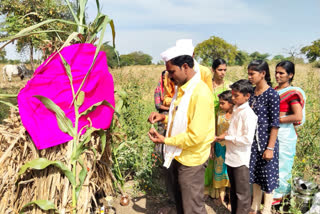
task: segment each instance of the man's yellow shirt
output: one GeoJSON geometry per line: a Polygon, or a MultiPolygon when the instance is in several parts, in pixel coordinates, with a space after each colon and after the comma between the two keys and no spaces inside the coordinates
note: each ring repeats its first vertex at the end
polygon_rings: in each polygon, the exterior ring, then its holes
{"type": "Polygon", "coordinates": [[[212,93],[213,91],[213,85],[212,81],[213,75],[210,69],[207,67],[199,64],[199,67],[201,76],[201,80],[206,83],[206,84],[209,88],[211,91],[212,93]]]}
{"type": "MultiPolygon", "coordinates": [[[[200,81],[195,88],[191,96],[187,114],[188,120],[187,128],[186,132],[181,133],[175,136],[165,138],[165,144],[174,146],[178,147],[182,149],[182,153],[177,157],[175,159],[182,164],[186,166],[197,166],[202,164],[209,158],[211,144],[215,137],[215,116],[213,98],[212,93],[206,84],[202,81],[200,81]]],[[[178,90],[177,98],[174,105],[178,105],[184,93],[184,89],[188,86],[189,80],[185,85],[181,86],[178,90]]]]}

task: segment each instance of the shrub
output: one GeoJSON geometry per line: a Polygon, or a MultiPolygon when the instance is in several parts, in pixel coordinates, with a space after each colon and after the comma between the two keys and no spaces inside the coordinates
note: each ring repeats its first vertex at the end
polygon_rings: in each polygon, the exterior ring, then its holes
{"type": "Polygon", "coordinates": [[[116,139],[113,135],[112,147],[114,167],[113,168],[115,175],[122,184],[129,179],[136,179],[139,183],[139,188],[150,190],[156,193],[162,192],[161,188],[154,179],[158,176],[159,168],[155,167],[160,163],[153,153],[154,151],[154,143],[149,138],[147,134],[151,126],[147,121],[149,115],[154,109],[153,101],[147,100],[145,95],[151,92],[154,86],[154,82],[149,79],[139,76],[133,72],[123,76],[120,70],[113,74],[115,78],[120,84],[121,89],[117,89],[117,101],[116,108],[120,114],[118,116],[118,121],[120,125],[113,130],[113,133],[120,133],[116,139]],[[122,106],[120,110],[120,105],[122,106]]]}

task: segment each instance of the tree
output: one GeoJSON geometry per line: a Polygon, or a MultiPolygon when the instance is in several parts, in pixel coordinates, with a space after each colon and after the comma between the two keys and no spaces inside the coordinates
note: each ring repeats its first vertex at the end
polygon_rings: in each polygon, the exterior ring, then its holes
{"type": "MultiPolygon", "coordinates": [[[[72,16],[67,6],[63,0],[1,0],[0,16],[2,14],[5,18],[4,22],[0,23],[0,37],[6,37],[10,35],[14,35],[20,31],[28,27],[36,24],[48,19],[59,19],[72,20],[72,16]]],[[[56,38],[66,39],[67,35],[55,32],[50,33],[45,33],[32,35],[28,37],[24,37],[17,40],[16,48],[18,52],[20,52],[27,48],[29,49],[30,57],[30,61],[32,69],[34,71],[33,58],[34,49],[38,49],[46,47],[46,43],[50,42],[52,47],[56,45],[52,42],[61,42],[56,38]]],[[[56,23],[53,29],[57,29],[63,31],[70,29],[70,26],[60,23],[56,23]]],[[[45,30],[52,29],[52,25],[51,27],[50,24],[41,26],[39,30],[45,30]]]]}
{"type": "Polygon", "coordinates": [[[278,63],[284,60],[286,60],[286,58],[282,55],[275,55],[272,59],[271,61],[275,63],[278,63]]]}
{"type": "Polygon", "coordinates": [[[313,62],[319,58],[320,56],[320,39],[315,41],[314,42],[313,40],[312,45],[303,47],[302,49],[301,47],[301,52],[306,55],[307,59],[308,57],[309,62],[313,62]]]}
{"type": "Polygon", "coordinates": [[[139,65],[148,65],[152,64],[152,58],[151,56],[140,51],[136,51],[138,52],[133,52],[126,55],[120,55],[120,65],[122,66],[139,65]]]}
{"type": "Polygon", "coordinates": [[[267,53],[262,54],[257,51],[254,52],[249,55],[252,61],[253,60],[267,60],[267,58],[271,55],[267,53]]]}
{"type": "Polygon", "coordinates": [[[162,60],[160,60],[155,64],[160,65],[165,65],[165,62],[162,60]]]}
{"type": "Polygon", "coordinates": [[[118,56],[116,55],[119,55],[117,51],[115,51],[115,49],[107,43],[110,43],[108,42],[104,42],[106,43],[102,43],[104,44],[102,45],[100,50],[105,52],[107,56],[108,64],[108,65],[110,68],[114,68],[118,66],[118,56]]]}
{"type": "Polygon", "coordinates": [[[285,58],[283,55],[277,55],[273,57],[272,60],[278,61],[282,61],[286,59],[285,58]]]}
{"type": "Polygon", "coordinates": [[[221,58],[225,59],[230,64],[234,63],[235,58],[237,54],[237,47],[233,45],[228,43],[224,40],[221,38],[214,36],[213,36],[208,39],[198,44],[195,48],[195,56],[196,58],[200,58],[202,59],[202,63],[207,65],[211,65],[214,59],[221,58]]]}
{"type": "Polygon", "coordinates": [[[292,61],[294,63],[296,63],[296,60],[300,54],[300,51],[301,47],[290,46],[292,47],[285,49],[285,50],[289,55],[290,56],[286,59],[292,61]]]}
{"type": "Polygon", "coordinates": [[[249,60],[249,54],[247,52],[239,50],[239,52],[238,50],[235,58],[235,63],[233,64],[241,66],[248,62],[249,60]]]}

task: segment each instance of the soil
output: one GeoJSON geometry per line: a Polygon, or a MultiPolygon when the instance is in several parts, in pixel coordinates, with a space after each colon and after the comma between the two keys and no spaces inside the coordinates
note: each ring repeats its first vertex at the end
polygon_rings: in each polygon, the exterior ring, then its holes
{"type": "MultiPolygon", "coordinates": [[[[109,210],[104,213],[128,214],[144,213],[149,214],[157,214],[160,209],[165,207],[169,208],[173,208],[171,214],[176,214],[173,204],[169,203],[168,197],[165,195],[159,194],[156,196],[147,193],[141,192],[134,192],[134,181],[125,183],[123,190],[129,195],[130,203],[126,206],[120,205],[121,195],[116,195],[113,199],[111,203],[113,205],[105,210],[109,210]]],[[[230,214],[230,211],[222,205],[216,205],[212,198],[208,197],[205,203],[206,209],[208,214],[230,214]]],[[[105,207],[109,206],[104,201],[105,207]]]]}
{"type": "MultiPolygon", "coordinates": [[[[113,204],[113,213],[122,214],[133,214],[138,213],[157,214],[160,209],[164,207],[173,207],[174,206],[156,197],[154,197],[146,195],[140,195],[142,196],[135,197],[131,199],[129,205],[127,206],[121,206],[120,203],[120,197],[116,198],[113,204]]],[[[223,206],[218,206],[214,204],[213,199],[210,198],[206,200],[206,209],[208,214],[230,214],[230,211],[228,210],[223,206]]],[[[169,213],[176,214],[175,210],[172,212],[169,213]]]]}

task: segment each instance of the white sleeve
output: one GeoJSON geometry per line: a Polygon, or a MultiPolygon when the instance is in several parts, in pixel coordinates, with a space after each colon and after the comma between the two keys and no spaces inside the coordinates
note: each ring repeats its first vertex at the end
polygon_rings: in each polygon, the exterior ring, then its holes
{"type": "Polygon", "coordinates": [[[241,133],[237,133],[236,135],[232,136],[229,135],[225,136],[225,140],[232,142],[234,144],[239,146],[250,145],[252,144],[255,132],[257,121],[257,116],[255,115],[250,114],[246,114],[244,115],[240,115],[242,116],[238,119],[241,120],[238,124],[242,126],[240,127],[241,133]]]}

